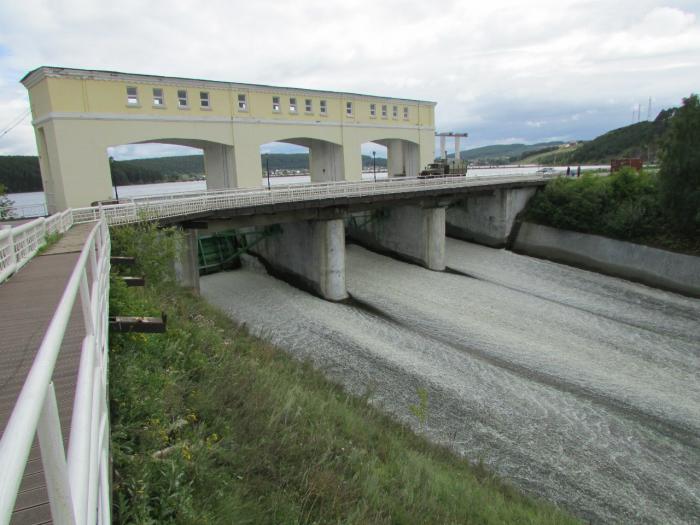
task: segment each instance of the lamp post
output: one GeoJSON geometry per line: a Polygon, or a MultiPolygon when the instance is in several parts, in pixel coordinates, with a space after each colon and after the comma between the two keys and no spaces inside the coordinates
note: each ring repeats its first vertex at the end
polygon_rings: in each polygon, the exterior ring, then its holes
{"type": "Polygon", "coordinates": [[[267,180],[268,190],[270,190],[271,189],[270,184],[270,178],[269,159],[269,153],[268,156],[266,158],[266,164],[267,176],[267,180]]]}
{"type": "Polygon", "coordinates": [[[373,169],[374,181],[376,184],[376,151],[373,151],[373,169]]]}

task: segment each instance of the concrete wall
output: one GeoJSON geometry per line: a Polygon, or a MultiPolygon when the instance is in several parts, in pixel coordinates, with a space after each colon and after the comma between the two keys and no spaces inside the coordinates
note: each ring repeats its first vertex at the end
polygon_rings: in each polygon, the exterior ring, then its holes
{"type": "Polygon", "coordinates": [[[256,246],[253,251],[262,257],[273,272],[281,273],[303,287],[311,290],[328,300],[339,301],[348,297],[345,278],[345,240],[344,223],[340,218],[330,220],[304,221],[282,224],[282,233],[269,237],[256,246]]]}
{"type": "Polygon", "coordinates": [[[612,275],[637,281],[653,286],[694,296],[700,297],[700,258],[676,253],[599,236],[556,229],[531,223],[522,223],[513,247],[516,252],[570,264],[612,275]]]}
{"type": "Polygon", "coordinates": [[[361,244],[380,252],[385,252],[416,263],[429,269],[441,271],[445,269],[445,207],[423,207],[416,205],[408,205],[383,209],[372,221],[368,214],[358,215],[348,228],[348,235],[361,244]]]}
{"type": "Polygon", "coordinates": [[[199,271],[197,230],[185,230],[183,233],[183,242],[180,251],[179,257],[174,261],[176,278],[179,284],[186,288],[190,288],[198,294],[200,290],[199,271]]]}
{"type": "Polygon", "coordinates": [[[525,207],[530,198],[536,193],[536,188],[499,189],[486,194],[474,194],[447,209],[446,218],[446,228],[447,234],[454,237],[495,247],[504,247],[511,233],[516,217],[525,207]]]}

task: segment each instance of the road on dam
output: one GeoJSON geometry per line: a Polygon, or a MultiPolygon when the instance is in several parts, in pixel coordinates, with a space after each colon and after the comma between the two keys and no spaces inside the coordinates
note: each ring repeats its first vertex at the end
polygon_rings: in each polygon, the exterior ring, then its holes
{"type": "Polygon", "coordinates": [[[700,301],[630,282],[474,244],[447,239],[447,272],[434,272],[373,253],[355,245],[347,245],[347,285],[355,304],[330,304],[267,275],[258,262],[248,256],[242,269],[201,278],[202,295],[256,332],[300,359],[309,360],[352,393],[370,393],[373,402],[434,440],[475,461],[480,460],[525,492],[547,499],[594,523],[700,523],[700,301]],[[408,408],[417,402],[420,388],[428,391],[428,420],[422,430],[408,408]]]}

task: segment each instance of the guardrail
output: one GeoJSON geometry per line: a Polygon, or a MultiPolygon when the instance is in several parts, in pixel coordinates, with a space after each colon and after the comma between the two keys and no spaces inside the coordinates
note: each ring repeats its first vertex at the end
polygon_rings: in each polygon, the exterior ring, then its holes
{"type": "MultiPolygon", "coordinates": [[[[0,441],[0,525],[9,523],[35,434],[38,436],[53,522],[64,524],[88,524],[110,522],[109,451],[109,421],[107,407],[107,350],[110,238],[106,221],[100,219],[90,232],[36,356],[0,441]],[[52,376],[74,305],[79,295],[87,334],[83,340],[71,425],[68,454],[64,448],[52,376]]],[[[49,231],[66,223],[63,217],[41,224],[49,231]]]]}
{"type": "Polygon", "coordinates": [[[190,192],[148,196],[131,199],[126,203],[74,209],[73,214],[75,223],[95,221],[102,213],[110,225],[115,225],[189,215],[225,209],[278,204],[299,201],[309,201],[348,197],[355,197],[423,191],[427,191],[438,188],[458,188],[490,184],[496,182],[503,183],[540,181],[552,178],[546,175],[490,175],[486,176],[462,177],[415,178],[411,179],[395,178],[356,182],[337,182],[275,186],[270,189],[256,189],[218,190],[199,192],[190,192]]]}
{"type": "Polygon", "coordinates": [[[45,218],[37,218],[26,223],[11,227],[6,226],[0,229],[0,283],[17,271],[32,258],[45,243],[48,235],[65,232],[73,225],[73,215],[72,210],[67,210],[45,218]]]}

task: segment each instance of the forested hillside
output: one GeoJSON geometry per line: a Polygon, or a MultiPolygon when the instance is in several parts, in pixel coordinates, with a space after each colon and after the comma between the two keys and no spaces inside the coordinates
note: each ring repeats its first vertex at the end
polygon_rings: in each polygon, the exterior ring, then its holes
{"type": "MultiPolygon", "coordinates": [[[[545,150],[552,150],[564,143],[559,141],[551,142],[531,144],[522,144],[492,145],[461,151],[460,154],[461,158],[469,161],[473,164],[505,164],[519,161],[526,156],[545,150]]],[[[448,154],[448,158],[453,158],[455,154],[448,154]]]]}
{"type": "Polygon", "coordinates": [[[570,162],[587,164],[600,163],[608,164],[612,158],[641,157],[645,163],[656,161],[663,136],[668,126],[669,120],[675,113],[677,109],[673,108],[661,112],[654,121],[644,121],[610,131],[583,145],[571,153],[570,162]]]}

